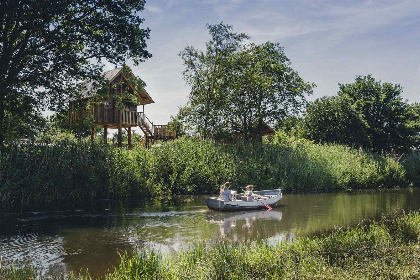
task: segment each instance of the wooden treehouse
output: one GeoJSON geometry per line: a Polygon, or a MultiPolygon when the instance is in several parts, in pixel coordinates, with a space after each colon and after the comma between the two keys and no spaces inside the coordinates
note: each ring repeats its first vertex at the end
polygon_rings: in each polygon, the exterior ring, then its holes
{"type": "MultiPolygon", "coordinates": [[[[104,73],[104,78],[109,84],[109,94],[106,94],[107,98],[102,97],[94,91],[92,83],[86,85],[79,99],[69,99],[69,121],[70,125],[74,125],[88,115],[93,119],[94,126],[99,126],[104,128],[104,143],[107,143],[107,128],[118,129],[118,143],[121,147],[122,139],[122,129],[127,130],[128,140],[128,146],[130,150],[132,145],[131,141],[132,127],[139,127],[144,135],[146,147],[158,140],[164,141],[176,138],[176,132],[168,125],[156,125],[145,115],[144,106],[155,102],[153,100],[144,88],[137,90],[135,86],[130,82],[130,78],[134,77],[131,71],[124,74],[123,68],[118,68],[104,73]],[[128,92],[138,100],[136,105],[132,99],[127,99],[121,98],[123,106],[117,104],[117,96],[122,97],[123,92],[128,92]],[[142,111],[137,110],[138,104],[142,106],[142,111]]],[[[94,130],[92,127],[92,141],[94,130]]]]}

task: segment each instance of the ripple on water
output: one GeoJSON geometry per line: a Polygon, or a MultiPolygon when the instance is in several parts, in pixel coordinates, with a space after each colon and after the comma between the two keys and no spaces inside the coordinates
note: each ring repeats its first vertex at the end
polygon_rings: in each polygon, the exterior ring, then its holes
{"type": "Polygon", "coordinates": [[[50,274],[62,273],[66,272],[65,265],[62,263],[64,251],[62,244],[63,238],[58,236],[45,236],[34,233],[28,233],[30,234],[16,235],[8,237],[2,240],[0,249],[0,253],[3,257],[3,265],[7,265],[12,262],[19,263],[29,262],[29,264],[39,268],[39,272],[43,275],[50,274]]]}

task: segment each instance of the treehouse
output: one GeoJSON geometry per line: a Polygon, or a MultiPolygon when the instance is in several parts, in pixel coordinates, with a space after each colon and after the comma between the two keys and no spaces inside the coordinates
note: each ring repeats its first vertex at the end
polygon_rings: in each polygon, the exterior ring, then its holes
{"type": "MultiPolygon", "coordinates": [[[[168,125],[156,125],[145,115],[144,106],[155,102],[153,100],[144,88],[139,89],[135,82],[136,78],[131,71],[122,68],[118,68],[104,73],[104,79],[107,84],[105,88],[96,89],[92,82],[84,85],[81,93],[81,97],[77,98],[69,99],[69,121],[70,125],[76,126],[88,118],[94,126],[99,126],[104,128],[104,142],[107,143],[107,128],[118,129],[118,143],[121,147],[122,137],[122,128],[127,131],[129,148],[131,148],[131,141],[132,127],[139,127],[143,133],[147,148],[152,143],[158,140],[164,141],[176,138],[176,132],[168,125]],[[141,105],[142,110],[138,111],[138,105],[141,105]]],[[[94,131],[92,127],[92,140],[94,131]]]]}

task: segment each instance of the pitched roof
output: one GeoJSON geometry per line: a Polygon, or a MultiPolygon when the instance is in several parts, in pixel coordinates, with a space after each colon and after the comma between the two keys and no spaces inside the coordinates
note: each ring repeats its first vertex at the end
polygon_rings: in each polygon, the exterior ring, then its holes
{"type": "MultiPolygon", "coordinates": [[[[76,97],[69,98],[68,101],[76,101],[74,100],[89,98],[95,95],[99,89],[97,84],[94,83],[94,81],[88,81],[90,82],[85,82],[82,86],[82,88],[80,96],[76,97]]],[[[137,91],[140,100],[141,105],[153,103],[155,102],[153,100],[144,88],[140,91],[138,91],[130,84],[130,85],[134,91],[137,91]]],[[[115,79],[117,77],[122,73],[122,68],[115,68],[117,69],[110,70],[103,73],[103,76],[105,80],[109,81],[109,83],[112,83],[115,79]]],[[[131,72],[129,76],[134,76],[131,72]]]]}

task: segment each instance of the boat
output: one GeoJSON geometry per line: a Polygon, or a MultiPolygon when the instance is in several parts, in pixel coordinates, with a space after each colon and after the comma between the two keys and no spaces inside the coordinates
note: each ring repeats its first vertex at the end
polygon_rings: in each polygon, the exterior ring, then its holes
{"type": "Polygon", "coordinates": [[[282,194],[281,189],[277,189],[273,190],[268,190],[254,191],[255,194],[262,197],[261,199],[255,199],[249,200],[242,194],[238,194],[234,191],[232,191],[233,199],[228,201],[219,199],[218,197],[210,197],[205,199],[205,203],[209,209],[217,211],[234,211],[253,210],[271,207],[278,203],[282,198],[282,194]]]}

